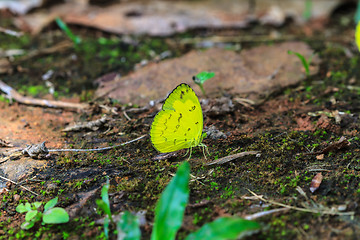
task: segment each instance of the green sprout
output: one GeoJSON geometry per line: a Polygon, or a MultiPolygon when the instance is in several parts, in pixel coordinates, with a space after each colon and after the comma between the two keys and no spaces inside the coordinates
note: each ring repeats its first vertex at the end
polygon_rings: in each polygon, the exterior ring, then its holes
{"type": "Polygon", "coordinates": [[[109,183],[109,178],[107,178],[107,180],[106,184],[102,187],[101,194],[102,199],[98,199],[97,198],[96,203],[101,210],[106,214],[106,216],[104,220],[104,231],[106,239],[109,239],[109,227],[110,221],[113,222],[112,216],[110,208],[109,195],[108,197],[109,183]]]}
{"type": "MultiPolygon", "coordinates": [[[[130,213],[125,211],[117,223],[116,227],[117,229],[118,239],[125,240],[136,240],[140,239],[141,235],[138,218],[130,213]]],[[[108,192],[110,184],[109,183],[109,177],[106,183],[102,188],[101,195],[102,199],[96,199],[96,203],[101,210],[106,214],[104,221],[104,232],[106,239],[109,239],[109,228],[110,222],[114,223],[111,212],[109,199],[108,192]]]]}
{"type": "Polygon", "coordinates": [[[355,41],[359,51],[360,51],[360,20],[357,24],[355,34],[355,41]]]}
{"type": "Polygon", "coordinates": [[[292,54],[297,56],[301,61],[303,66],[305,69],[306,75],[307,77],[310,76],[310,71],[309,67],[312,60],[313,55],[311,55],[311,56],[307,61],[303,55],[297,52],[294,52],[290,50],[288,50],[288,54],[292,54]]]}
{"type": "MultiPolygon", "coordinates": [[[[181,226],[186,205],[188,203],[189,195],[189,186],[190,166],[188,162],[185,162],[179,167],[175,176],[170,182],[162,194],[156,207],[155,214],[155,220],[151,238],[151,240],[155,240],[166,239],[171,240],[175,239],[177,232],[181,226]]],[[[260,225],[256,222],[243,219],[236,217],[223,217],[216,220],[203,226],[197,231],[187,236],[184,240],[201,239],[205,239],[209,240],[216,239],[221,240],[238,239],[239,236],[249,235],[260,229],[260,225]]]]}
{"type": "Polygon", "coordinates": [[[311,18],[312,14],[312,0],[306,0],[305,3],[305,9],[303,15],[304,19],[307,21],[311,18]]]}
{"type": "Polygon", "coordinates": [[[31,204],[30,203],[20,204],[16,207],[16,212],[23,213],[27,212],[25,216],[25,222],[21,224],[21,229],[27,230],[33,227],[35,223],[42,219],[42,224],[54,224],[67,223],[69,220],[69,216],[65,209],[59,207],[55,207],[59,198],[57,196],[46,203],[44,207],[44,211],[42,214],[38,209],[42,204],[42,202],[35,202],[31,204]]]}
{"type": "Polygon", "coordinates": [[[203,85],[205,82],[206,81],[211,78],[215,76],[215,73],[213,72],[207,72],[205,71],[200,73],[195,76],[193,76],[193,81],[198,85],[199,85],[200,88],[204,96],[206,96],[205,89],[204,91],[203,85]]]}
{"type": "Polygon", "coordinates": [[[120,219],[117,223],[117,230],[118,240],[140,240],[141,236],[140,225],[138,217],[137,217],[126,210],[122,215],[120,219]]]}
{"type": "MultiPolygon", "coordinates": [[[[174,240],[178,231],[182,225],[185,210],[189,197],[190,166],[188,162],[184,162],[178,169],[176,174],[162,193],[155,209],[155,220],[151,236],[151,240],[174,240]]],[[[260,224],[254,221],[247,220],[237,217],[221,217],[210,223],[204,225],[200,229],[186,237],[185,240],[201,239],[214,240],[225,240],[238,239],[242,236],[248,236],[260,230],[260,224]]],[[[117,230],[117,239],[122,240],[140,240],[141,237],[140,226],[138,218],[127,211],[125,211],[122,215],[116,226],[117,230]]],[[[110,219],[110,204],[104,204],[100,201],[109,202],[103,198],[108,199],[108,181],[103,188],[102,194],[103,200],[97,200],[97,204],[104,212],[108,214],[107,218],[110,219]]],[[[105,233],[106,238],[109,238],[107,225],[107,233],[105,233]]]]}
{"type": "Polygon", "coordinates": [[[55,18],[57,19],[55,20],[60,29],[65,32],[66,35],[73,41],[75,45],[79,45],[77,44],[81,43],[81,38],[78,36],[74,35],[70,29],[65,22],[64,22],[58,17],[59,18],[55,18]]]}

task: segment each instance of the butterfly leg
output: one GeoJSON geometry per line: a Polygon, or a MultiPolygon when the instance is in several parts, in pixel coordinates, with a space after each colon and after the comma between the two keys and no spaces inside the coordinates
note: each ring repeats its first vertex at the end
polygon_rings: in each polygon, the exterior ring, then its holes
{"type": "Polygon", "coordinates": [[[192,147],[191,147],[187,149],[187,152],[182,156],[184,157],[188,155],[189,153],[189,156],[187,160],[190,160],[191,157],[192,147]]]}
{"type": "Polygon", "coordinates": [[[203,152],[203,154],[206,160],[207,160],[207,159],[205,152],[205,148],[207,153],[210,157],[210,154],[208,150],[208,148],[205,144],[202,143],[198,145],[202,148],[203,152]]]}
{"type": "Polygon", "coordinates": [[[189,149],[188,147],[189,155],[189,156],[187,160],[189,161],[191,157],[192,151],[192,147],[190,147],[189,149]]]}

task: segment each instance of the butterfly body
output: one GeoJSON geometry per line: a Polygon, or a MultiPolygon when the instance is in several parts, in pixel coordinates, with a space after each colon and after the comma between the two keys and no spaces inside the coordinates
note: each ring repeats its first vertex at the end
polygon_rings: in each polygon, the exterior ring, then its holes
{"type": "Polygon", "coordinates": [[[186,148],[190,148],[201,145],[202,143],[203,118],[201,106],[195,93],[189,85],[182,83],[175,88],[169,95],[165,101],[161,110],[155,117],[151,127],[150,133],[151,141],[155,148],[161,153],[172,152],[186,148]]]}

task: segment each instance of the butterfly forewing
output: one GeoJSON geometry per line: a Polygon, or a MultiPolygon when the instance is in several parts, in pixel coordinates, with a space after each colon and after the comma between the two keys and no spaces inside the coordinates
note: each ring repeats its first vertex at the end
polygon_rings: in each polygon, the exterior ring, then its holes
{"type": "Polygon", "coordinates": [[[192,89],[186,84],[181,84],[175,88],[165,101],[162,110],[155,116],[150,133],[152,143],[157,150],[161,152],[170,152],[192,147],[197,146],[201,141],[203,125],[203,119],[201,107],[198,98],[192,89]]]}

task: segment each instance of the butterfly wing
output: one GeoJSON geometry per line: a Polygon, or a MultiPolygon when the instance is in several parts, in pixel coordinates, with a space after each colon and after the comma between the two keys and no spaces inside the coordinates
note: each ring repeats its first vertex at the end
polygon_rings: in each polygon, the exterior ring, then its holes
{"type": "Polygon", "coordinates": [[[195,93],[189,85],[183,83],[176,87],[170,94],[163,105],[162,109],[155,117],[151,127],[150,133],[151,141],[156,149],[161,153],[176,151],[181,149],[193,147],[201,144],[203,124],[203,117],[201,107],[198,99],[195,93]]]}

